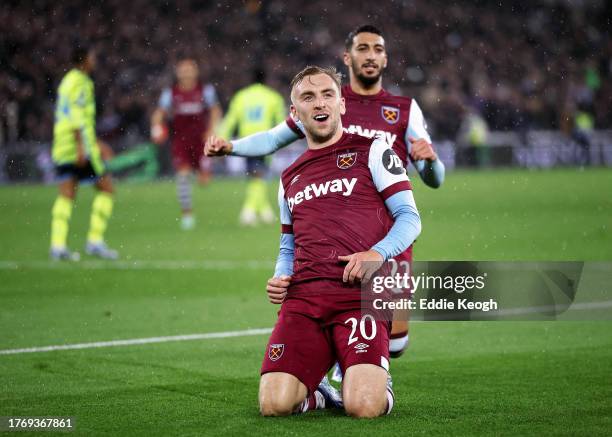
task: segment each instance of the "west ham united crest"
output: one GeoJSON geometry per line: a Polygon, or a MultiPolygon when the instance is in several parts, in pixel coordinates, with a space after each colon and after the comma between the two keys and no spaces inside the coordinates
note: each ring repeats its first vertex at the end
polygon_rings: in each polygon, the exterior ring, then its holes
{"type": "Polygon", "coordinates": [[[392,107],[388,106],[382,106],[381,109],[381,115],[384,120],[388,123],[390,124],[394,124],[398,122],[399,120],[400,112],[399,108],[392,107]]]}
{"type": "Polygon", "coordinates": [[[349,153],[343,153],[338,155],[337,158],[337,164],[338,168],[343,169],[347,169],[351,167],[355,164],[356,160],[357,153],[355,152],[351,152],[349,153]]]}
{"type": "Polygon", "coordinates": [[[282,356],[284,351],[284,344],[271,344],[269,347],[269,358],[271,361],[275,361],[279,360],[282,356]]]}

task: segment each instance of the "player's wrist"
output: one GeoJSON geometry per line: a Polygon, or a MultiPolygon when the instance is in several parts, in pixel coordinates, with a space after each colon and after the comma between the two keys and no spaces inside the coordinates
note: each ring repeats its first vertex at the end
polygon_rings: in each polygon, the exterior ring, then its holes
{"type": "Polygon", "coordinates": [[[292,270],[289,266],[278,266],[274,273],[273,278],[270,280],[276,280],[289,281],[291,280],[292,270]]]}
{"type": "Polygon", "coordinates": [[[385,251],[380,248],[376,246],[375,246],[368,251],[374,256],[380,258],[377,260],[383,262],[387,260],[387,255],[385,251]]]}

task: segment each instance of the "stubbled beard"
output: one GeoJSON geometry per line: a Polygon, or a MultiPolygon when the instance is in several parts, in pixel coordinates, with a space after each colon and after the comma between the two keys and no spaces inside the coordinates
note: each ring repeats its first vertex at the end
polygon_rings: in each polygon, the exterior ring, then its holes
{"type": "Polygon", "coordinates": [[[362,85],[366,88],[368,88],[376,84],[379,80],[382,74],[382,68],[379,68],[377,75],[369,77],[370,76],[365,76],[359,73],[361,71],[360,66],[354,61],[352,61],[352,68],[355,73],[356,77],[362,85]]]}
{"type": "Polygon", "coordinates": [[[310,135],[312,139],[315,143],[320,144],[325,142],[332,138],[335,133],[336,133],[338,126],[338,120],[336,119],[334,123],[332,123],[331,127],[328,133],[324,135],[320,135],[314,132],[310,132],[310,135]]]}

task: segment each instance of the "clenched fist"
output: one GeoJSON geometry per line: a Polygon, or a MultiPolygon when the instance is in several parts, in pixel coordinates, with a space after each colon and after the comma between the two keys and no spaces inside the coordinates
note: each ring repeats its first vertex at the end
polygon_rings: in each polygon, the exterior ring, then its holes
{"type": "Polygon", "coordinates": [[[412,137],[408,137],[409,141],[411,144],[411,148],[410,155],[414,161],[424,160],[431,161],[436,161],[437,157],[432,145],[424,139],[416,139],[412,137]]]}
{"type": "Polygon", "coordinates": [[[274,304],[282,304],[287,294],[287,289],[290,285],[291,277],[289,276],[281,276],[279,277],[271,278],[268,280],[266,289],[270,302],[274,304]]]}
{"type": "Polygon", "coordinates": [[[205,145],[204,150],[205,155],[210,157],[213,156],[222,156],[227,155],[231,153],[233,149],[232,143],[221,138],[217,137],[213,135],[207,138],[205,145]]]}

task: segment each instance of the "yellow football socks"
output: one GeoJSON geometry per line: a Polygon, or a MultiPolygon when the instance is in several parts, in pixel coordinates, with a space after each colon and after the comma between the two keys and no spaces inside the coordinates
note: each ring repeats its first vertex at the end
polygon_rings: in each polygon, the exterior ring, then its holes
{"type": "Polygon", "coordinates": [[[271,210],[271,206],[268,200],[266,182],[260,178],[255,178],[249,181],[246,192],[246,198],[243,207],[246,210],[250,210],[254,212],[261,213],[264,211],[271,210]]]}
{"type": "Polygon", "coordinates": [[[67,237],[69,226],[69,222],[72,212],[73,204],[73,200],[60,194],[56,199],[52,208],[51,240],[51,247],[60,249],[66,247],[67,237]]]}
{"type": "Polygon", "coordinates": [[[98,243],[103,242],[105,230],[106,230],[108,221],[112,213],[113,205],[113,198],[111,194],[105,192],[101,192],[96,195],[93,202],[90,223],[90,227],[87,238],[90,243],[98,243]]]}

